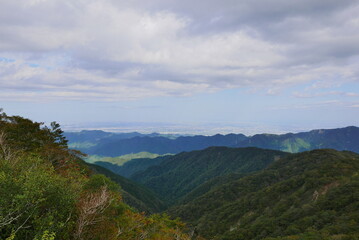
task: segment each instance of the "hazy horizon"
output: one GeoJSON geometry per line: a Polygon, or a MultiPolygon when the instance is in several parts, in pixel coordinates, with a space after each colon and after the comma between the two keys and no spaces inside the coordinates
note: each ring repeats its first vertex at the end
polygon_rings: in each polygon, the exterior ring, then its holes
{"type": "Polygon", "coordinates": [[[314,126],[308,127],[290,126],[279,126],[244,123],[240,124],[228,123],[201,123],[203,124],[187,123],[176,124],[172,123],[161,123],[121,122],[110,122],[106,123],[81,123],[65,125],[62,125],[62,129],[67,132],[79,132],[83,130],[99,130],[107,132],[120,133],[127,133],[136,132],[144,134],[158,133],[161,134],[196,135],[207,135],[207,136],[219,134],[243,134],[249,136],[257,134],[276,134],[295,133],[311,131],[312,130],[325,129],[344,128],[350,126],[314,126]]]}

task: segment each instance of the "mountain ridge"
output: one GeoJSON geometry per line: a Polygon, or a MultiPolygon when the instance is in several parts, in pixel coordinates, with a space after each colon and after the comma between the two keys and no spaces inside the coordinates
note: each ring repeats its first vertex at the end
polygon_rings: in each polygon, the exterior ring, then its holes
{"type": "Polygon", "coordinates": [[[353,126],[347,126],[349,127],[330,129],[320,129],[304,132],[280,134],[257,134],[249,137],[242,134],[230,134],[224,135],[218,134],[211,136],[204,136],[200,135],[192,136],[182,136],[175,138],[170,138],[162,136],[137,136],[121,139],[105,139],[99,141],[95,144],[87,142],[77,142],[79,149],[88,154],[93,155],[116,157],[122,155],[146,151],[151,153],[162,154],[170,153],[175,154],[186,151],[191,151],[204,149],[213,146],[238,147],[257,147],[267,149],[271,149],[295,153],[305,151],[321,148],[332,148],[338,150],[347,150],[359,152],[359,146],[355,143],[359,142],[359,127],[353,126]]]}
{"type": "Polygon", "coordinates": [[[170,215],[180,217],[191,225],[201,234],[210,239],[223,239],[227,240],[248,239],[286,239],[357,239],[359,235],[357,230],[359,226],[359,204],[359,154],[347,151],[338,151],[330,149],[321,149],[295,154],[291,154],[279,160],[274,162],[265,169],[246,176],[237,176],[226,182],[221,182],[208,191],[197,196],[192,200],[173,207],[167,211],[170,215]],[[352,221],[352,227],[350,227],[349,221],[352,221]]]}
{"type": "Polygon", "coordinates": [[[209,147],[207,149],[181,153],[173,156],[168,156],[159,164],[133,174],[130,178],[135,181],[140,183],[148,187],[169,204],[179,201],[183,196],[191,191],[201,184],[215,177],[231,173],[247,173],[256,171],[262,169],[274,161],[288,154],[280,151],[254,148],[256,147],[240,148],[216,147],[209,147]]]}

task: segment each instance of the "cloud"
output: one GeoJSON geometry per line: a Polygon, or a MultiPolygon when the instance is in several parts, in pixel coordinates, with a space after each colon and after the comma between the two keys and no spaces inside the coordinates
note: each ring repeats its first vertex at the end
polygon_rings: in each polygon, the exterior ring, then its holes
{"type": "Polygon", "coordinates": [[[353,97],[359,97],[359,93],[352,92],[334,91],[330,91],[328,92],[318,92],[314,93],[302,92],[294,92],[293,95],[298,98],[310,98],[328,96],[336,96],[353,97]]]}
{"type": "Polygon", "coordinates": [[[267,93],[275,94],[291,86],[306,83],[314,83],[318,86],[333,82],[337,83],[358,82],[359,56],[359,5],[357,1],[345,0],[287,1],[281,0],[257,1],[213,0],[202,2],[168,0],[140,1],[82,0],[78,1],[62,0],[21,0],[17,1],[1,0],[0,8],[0,58],[14,61],[0,61],[0,99],[28,100],[39,99],[66,99],[81,100],[92,99],[111,101],[161,96],[186,96],[204,92],[212,92],[230,88],[248,87],[254,89],[270,88],[267,93]]]}

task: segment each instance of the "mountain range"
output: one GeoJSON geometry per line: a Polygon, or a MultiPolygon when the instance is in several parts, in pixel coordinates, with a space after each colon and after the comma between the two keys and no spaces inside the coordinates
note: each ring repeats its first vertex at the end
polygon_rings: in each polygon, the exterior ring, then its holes
{"type": "Polygon", "coordinates": [[[195,228],[198,233],[209,239],[224,239],[228,240],[249,239],[358,239],[359,235],[358,229],[359,225],[359,155],[351,152],[341,152],[334,150],[325,149],[289,155],[274,162],[265,169],[246,176],[238,174],[224,176],[212,183],[210,188],[205,185],[198,188],[184,199],[181,203],[172,207],[168,212],[173,216],[179,217],[195,228]]]}
{"type": "Polygon", "coordinates": [[[146,135],[137,133],[124,133],[120,134],[108,133],[100,131],[84,131],[76,133],[66,133],[67,138],[70,140],[70,147],[80,150],[88,154],[93,155],[116,157],[122,155],[134,153],[145,152],[160,154],[168,154],[166,153],[176,154],[185,151],[201,150],[213,146],[240,147],[256,147],[277,150],[294,153],[316,149],[330,148],[338,150],[346,150],[359,152],[359,128],[354,126],[342,128],[314,130],[307,132],[282,134],[278,135],[274,134],[258,134],[251,136],[246,136],[242,134],[235,134],[207,136],[182,136],[170,135],[164,136],[157,134],[146,135]]]}
{"type": "Polygon", "coordinates": [[[152,190],[169,205],[179,201],[188,193],[205,182],[213,178],[231,173],[236,173],[247,174],[264,168],[274,161],[280,159],[288,153],[272,150],[267,150],[255,148],[238,148],[216,147],[211,147],[204,150],[185,152],[172,156],[167,157],[158,165],[152,166],[143,171],[140,171],[130,176],[131,179],[146,186],[152,190]]]}
{"type": "Polygon", "coordinates": [[[0,208],[0,239],[49,239],[54,236],[64,239],[142,239],[253,240],[342,240],[359,239],[359,168],[358,139],[359,132],[357,127],[325,130],[315,130],[303,133],[278,135],[260,134],[249,137],[239,134],[204,136],[162,136],[157,134],[145,135],[137,133],[121,134],[92,131],[69,134],[70,145],[96,152],[97,156],[89,156],[93,159],[106,160],[87,163],[81,159],[81,153],[68,148],[66,140],[58,124],[53,123],[50,128],[24,118],[2,114],[0,118],[0,134],[0,203],[5,208],[0,208]],[[120,155],[131,150],[138,152],[120,157],[120,155]],[[169,148],[172,154],[158,156],[165,153],[169,148]],[[84,221],[91,221],[91,225],[82,225],[84,221]],[[113,150],[106,153],[106,147],[113,150]],[[102,157],[98,149],[105,153],[102,157]],[[14,232],[14,227],[20,231],[14,232]]]}
{"type": "Polygon", "coordinates": [[[207,239],[221,240],[254,239],[278,240],[301,239],[357,239],[359,235],[359,172],[359,154],[347,151],[339,151],[331,149],[322,149],[293,154],[281,151],[256,148],[252,147],[244,148],[210,147],[210,148],[151,159],[136,159],[123,164],[136,170],[128,177],[154,192],[163,203],[167,213],[173,217],[179,217],[187,223],[194,236],[203,237],[207,239]],[[144,163],[155,162],[153,165],[138,169],[144,163]]]}
{"type": "Polygon", "coordinates": [[[244,148],[211,147],[203,150],[188,152],[152,159],[143,159],[133,160],[125,164],[139,165],[146,161],[158,161],[154,165],[133,173],[130,178],[154,192],[165,205],[166,212],[173,217],[179,217],[188,224],[195,236],[221,240],[254,239],[278,240],[301,239],[357,239],[359,226],[359,154],[347,151],[339,151],[331,149],[322,149],[293,154],[275,150],[269,150],[251,147],[244,148]]]}

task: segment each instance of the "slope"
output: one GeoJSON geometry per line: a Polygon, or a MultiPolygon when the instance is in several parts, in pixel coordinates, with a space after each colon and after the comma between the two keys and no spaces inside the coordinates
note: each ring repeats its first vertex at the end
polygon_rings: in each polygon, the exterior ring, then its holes
{"type": "Polygon", "coordinates": [[[340,152],[333,150],[313,150],[313,151],[290,155],[275,162],[266,169],[245,177],[235,178],[225,183],[221,182],[209,191],[184,204],[176,206],[169,210],[172,216],[180,217],[194,226],[199,233],[211,239],[224,239],[228,240],[255,239],[357,239],[359,235],[359,155],[351,152],[340,152]]]}
{"type": "Polygon", "coordinates": [[[121,186],[121,191],[124,201],[124,202],[140,211],[143,211],[147,213],[154,213],[162,211],[164,209],[164,205],[161,200],[158,199],[153,192],[145,187],[138,184],[128,179],[113,173],[109,170],[98,165],[92,164],[87,163],[91,170],[98,174],[102,174],[109,178],[121,186]]]}
{"type": "Polygon", "coordinates": [[[146,216],[133,210],[123,202],[119,185],[102,175],[93,173],[79,158],[79,152],[68,149],[66,142],[59,125],[53,121],[50,127],[18,116],[8,116],[0,110],[0,239],[21,239],[25,240],[42,239],[59,239],[63,240],[78,239],[86,239],[90,240],[101,239],[119,239],[123,240],[144,239],[152,240],[159,239],[175,239],[190,240],[189,236],[183,233],[184,224],[165,215],[157,215],[146,216]]]}
{"type": "Polygon", "coordinates": [[[168,158],[169,157],[171,156],[168,155],[167,155],[155,158],[143,158],[133,159],[130,161],[125,162],[123,165],[119,166],[119,165],[108,162],[102,161],[98,161],[93,164],[95,164],[103,167],[108,169],[117,174],[128,178],[132,176],[134,173],[142,171],[152,166],[158,165],[168,158]]]}
{"type": "Polygon", "coordinates": [[[116,165],[121,166],[127,162],[128,162],[134,159],[145,158],[150,158],[148,159],[156,158],[162,155],[156,154],[155,154],[147,152],[139,152],[141,153],[128,154],[116,157],[103,157],[95,155],[93,155],[89,156],[84,159],[86,162],[93,163],[101,161],[104,162],[108,162],[116,165]]]}
{"type": "Polygon", "coordinates": [[[190,152],[186,152],[172,156],[168,156],[160,165],[150,167],[142,172],[138,172],[132,175],[131,179],[143,184],[155,192],[170,205],[180,200],[186,194],[201,184],[215,177],[235,172],[240,173],[246,173],[256,171],[264,168],[275,160],[287,155],[287,153],[271,150],[266,150],[254,148],[241,148],[213,147],[203,150],[190,152]]]}

